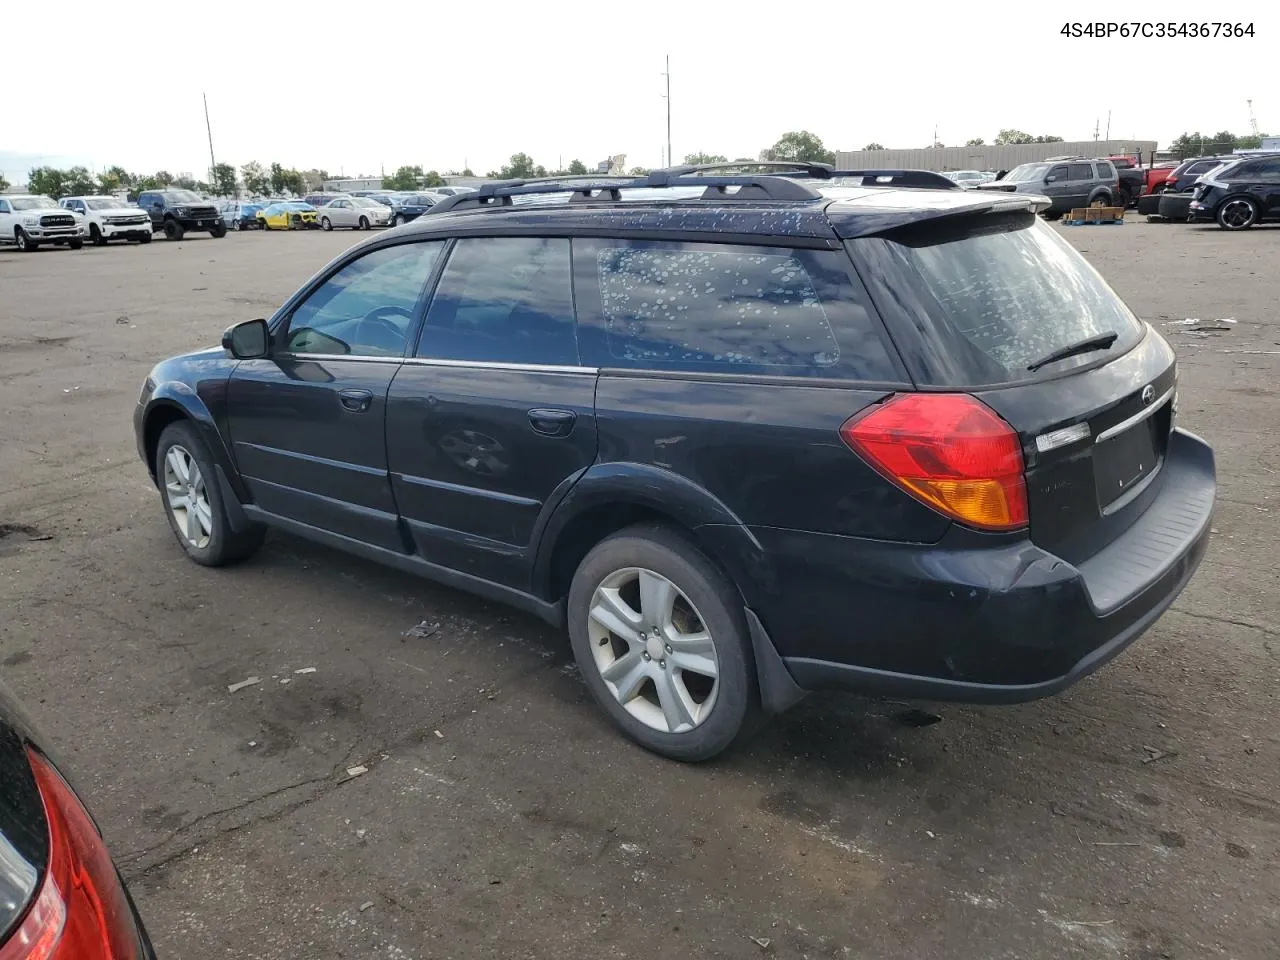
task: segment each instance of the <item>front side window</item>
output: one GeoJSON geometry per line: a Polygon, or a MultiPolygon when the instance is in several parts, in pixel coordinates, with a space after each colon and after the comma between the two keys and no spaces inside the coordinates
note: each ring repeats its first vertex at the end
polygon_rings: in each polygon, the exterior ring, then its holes
{"type": "Polygon", "coordinates": [[[0,213],[9,213],[10,211],[9,205],[8,201],[0,200],[0,213]]]}
{"type": "Polygon", "coordinates": [[[402,356],[419,300],[443,247],[443,241],[429,241],[377,249],[345,265],[316,288],[291,314],[285,339],[287,353],[368,356],[402,356]]]}
{"type": "Polygon", "coordinates": [[[1068,169],[1066,165],[1060,165],[1050,168],[1045,176],[1046,181],[1052,179],[1056,182],[1061,182],[1067,180],[1067,173],[1068,169]]]}
{"type": "Polygon", "coordinates": [[[637,369],[893,380],[896,371],[865,305],[865,295],[853,290],[847,257],[834,252],[717,244],[635,240],[575,240],[576,286],[582,323],[583,361],[593,366],[637,369]]]}
{"type": "Polygon", "coordinates": [[[496,237],[459,239],[444,269],[426,316],[417,351],[419,357],[450,360],[565,365],[579,364],[570,268],[570,241],[564,238],[496,237]]]}

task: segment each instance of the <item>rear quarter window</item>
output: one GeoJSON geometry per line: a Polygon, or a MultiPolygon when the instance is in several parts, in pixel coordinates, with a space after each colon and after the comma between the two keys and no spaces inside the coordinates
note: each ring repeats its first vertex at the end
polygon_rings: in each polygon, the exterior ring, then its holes
{"type": "Polygon", "coordinates": [[[936,222],[916,225],[884,236],[849,241],[850,252],[895,331],[902,328],[913,377],[922,385],[969,388],[1050,377],[1124,353],[1142,337],[1145,328],[1107,283],[1072,246],[1032,214],[996,215],[985,214],[945,226],[936,222]],[[1108,350],[1086,353],[1030,371],[1028,367],[1058,349],[1110,331],[1118,337],[1108,350]]]}
{"type": "Polygon", "coordinates": [[[592,366],[667,371],[774,375],[900,382],[902,373],[888,351],[879,319],[870,311],[866,295],[851,273],[847,256],[841,252],[692,242],[574,239],[574,268],[582,361],[592,366]]]}

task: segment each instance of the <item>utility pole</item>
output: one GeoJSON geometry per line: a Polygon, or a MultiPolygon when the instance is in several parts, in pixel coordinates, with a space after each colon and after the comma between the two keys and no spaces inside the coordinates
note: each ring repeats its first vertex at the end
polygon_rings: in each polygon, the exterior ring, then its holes
{"type": "Polygon", "coordinates": [[[1095,123],[1094,142],[1097,143],[1099,139],[1100,119],[1096,119],[1095,123]]]}
{"type": "Polygon", "coordinates": [[[666,102],[666,125],[667,129],[666,164],[670,165],[672,161],[671,140],[671,109],[670,86],[670,60],[669,53],[666,57],[666,69],[663,74],[665,78],[666,90],[665,96],[666,102]]]}
{"type": "Polygon", "coordinates": [[[214,153],[207,102],[207,94],[202,93],[210,153],[211,166],[210,169],[210,185],[213,186],[216,181],[216,163],[214,157],[214,153]]]}
{"type": "Polygon", "coordinates": [[[1109,108],[1108,114],[1108,118],[1106,128],[1106,134],[1104,139],[1108,141],[1110,140],[1111,111],[1109,108]]]}

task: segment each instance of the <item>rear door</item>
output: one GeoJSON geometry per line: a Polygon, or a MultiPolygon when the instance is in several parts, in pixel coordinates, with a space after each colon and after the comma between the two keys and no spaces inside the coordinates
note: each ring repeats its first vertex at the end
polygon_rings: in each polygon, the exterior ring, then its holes
{"type": "Polygon", "coordinates": [[[1094,169],[1092,163],[1081,162],[1067,164],[1067,191],[1071,207],[1080,207],[1087,206],[1095,183],[1094,169]]]}
{"type": "Polygon", "coordinates": [[[863,267],[877,304],[886,315],[920,386],[971,392],[1007,420],[1022,436],[1030,514],[1030,537],[1036,544],[1073,563],[1093,555],[1130,525],[1154,499],[1169,446],[1177,374],[1173,352],[1156,331],[1137,319],[1094,269],[1052,229],[1030,214],[988,215],[971,216],[945,225],[933,222],[849,243],[850,251],[863,267]],[[1056,352],[1100,336],[1111,344],[1049,361],[1056,352]]]}
{"type": "Polygon", "coordinates": [[[388,388],[400,365],[415,328],[421,298],[445,242],[425,241],[378,248],[347,261],[308,293],[273,332],[271,357],[239,363],[229,382],[227,407],[234,457],[256,504],[268,512],[388,549],[405,550],[388,476],[385,432],[388,388]]]}
{"type": "Polygon", "coordinates": [[[1251,179],[1257,183],[1256,192],[1264,201],[1263,215],[1273,218],[1280,215],[1280,157],[1265,158],[1259,162],[1257,171],[1251,179]]]}
{"type": "Polygon", "coordinates": [[[397,503],[418,551],[426,560],[509,586],[528,589],[535,529],[548,511],[596,458],[597,436],[594,403],[596,372],[579,364],[570,267],[570,242],[567,238],[483,237],[456,240],[428,308],[415,353],[397,373],[388,397],[387,441],[390,476],[397,503]]]}

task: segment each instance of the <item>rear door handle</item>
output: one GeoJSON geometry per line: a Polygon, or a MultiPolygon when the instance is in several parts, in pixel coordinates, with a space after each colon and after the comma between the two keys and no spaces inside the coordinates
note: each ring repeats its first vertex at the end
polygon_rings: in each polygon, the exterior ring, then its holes
{"type": "Polygon", "coordinates": [[[576,421],[576,413],[568,410],[541,408],[536,408],[528,411],[529,420],[535,432],[549,437],[565,437],[569,436],[576,421]]]}
{"type": "Polygon", "coordinates": [[[353,412],[365,412],[370,409],[372,398],[372,392],[365,389],[349,388],[339,391],[339,399],[344,408],[353,412]]]}

